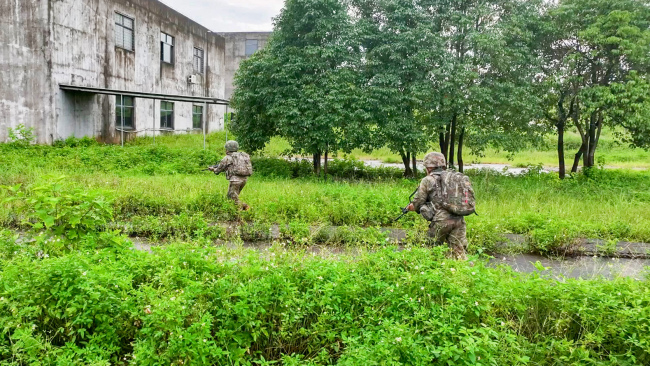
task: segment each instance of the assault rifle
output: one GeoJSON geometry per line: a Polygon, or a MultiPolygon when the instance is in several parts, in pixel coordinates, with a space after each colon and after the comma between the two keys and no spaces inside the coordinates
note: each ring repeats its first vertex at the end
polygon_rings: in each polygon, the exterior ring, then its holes
{"type": "Polygon", "coordinates": [[[409,197],[409,202],[406,207],[402,208],[400,208],[402,212],[402,213],[400,216],[393,220],[393,222],[396,222],[406,215],[409,212],[408,207],[412,202],[413,201],[413,197],[417,192],[419,188],[419,185],[415,190],[409,197]]]}

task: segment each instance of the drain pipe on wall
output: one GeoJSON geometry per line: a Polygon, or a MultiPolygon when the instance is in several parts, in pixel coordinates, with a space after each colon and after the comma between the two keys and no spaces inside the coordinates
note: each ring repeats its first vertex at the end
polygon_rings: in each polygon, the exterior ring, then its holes
{"type": "Polygon", "coordinates": [[[206,147],[206,127],[208,119],[207,116],[208,116],[207,103],[208,102],[204,103],[204,112],[202,118],[203,116],[203,148],[205,151],[206,147]]]}
{"type": "Polygon", "coordinates": [[[120,95],[121,105],[121,146],[123,149],[124,145],[124,104],[123,95],[120,95]]]}

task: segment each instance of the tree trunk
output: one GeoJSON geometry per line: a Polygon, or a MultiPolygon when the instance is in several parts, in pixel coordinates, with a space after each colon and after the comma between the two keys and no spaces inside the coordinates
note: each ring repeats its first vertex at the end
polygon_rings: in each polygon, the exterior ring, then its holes
{"type": "Polygon", "coordinates": [[[413,175],[410,165],[410,154],[407,154],[402,151],[400,153],[405,169],[404,173],[404,177],[412,177],[413,175]]]}
{"type": "Polygon", "coordinates": [[[418,172],[417,167],[417,159],[416,154],[414,151],[411,156],[412,166],[412,172],[414,177],[416,177],[418,172]]]}
{"type": "Polygon", "coordinates": [[[318,176],[320,176],[321,160],[321,153],[319,152],[317,152],[313,154],[313,158],[314,174],[318,176]]]}
{"type": "Polygon", "coordinates": [[[451,135],[451,123],[445,127],[445,133],[444,148],[441,152],[445,157],[446,162],[448,159],[449,151],[449,147],[451,135]]]}
{"type": "Polygon", "coordinates": [[[592,167],[595,166],[595,152],[597,148],[602,130],[602,126],[603,120],[602,112],[598,112],[597,123],[595,128],[594,137],[591,144],[590,145],[589,157],[590,161],[592,167]]]}
{"type": "Polygon", "coordinates": [[[565,121],[559,121],[557,125],[558,133],[557,150],[558,154],[559,166],[559,178],[564,179],[566,175],[565,161],[564,152],[564,137],[565,121]]]}
{"type": "Polygon", "coordinates": [[[458,144],[457,160],[458,164],[458,171],[462,173],[464,172],[464,163],[462,154],[463,152],[463,144],[465,132],[465,128],[464,126],[461,130],[459,137],[458,144]]]}
{"type": "Polygon", "coordinates": [[[444,154],[442,155],[446,154],[447,148],[445,142],[445,133],[444,128],[439,134],[439,140],[440,152],[444,154]]]}
{"type": "Polygon", "coordinates": [[[325,182],[327,180],[328,166],[328,152],[326,149],[324,156],[324,178],[325,182]]]}
{"type": "Polygon", "coordinates": [[[578,152],[575,154],[574,161],[571,172],[573,173],[577,173],[580,161],[583,155],[586,148],[586,144],[587,143],[583,142],[578,152]]]}
{"type": "Polygon", "coordinates": [[[450,139],[449,148],[448,167],[450,168],[454,168],[454,159],[455,141],[456,127],[457,119],[457,115],[455,112],[454,115],[452,119],[451,128],[450,139]]]}
{"type": "Polygon", "coordinates": [[[589,124],[589,128],[587,149],[586,149],[584,157],[585,162],[584,167],[593,167],[594,165],[595,142],[596,138],[596,131],[597,121],[596,123],[597,117],[596,112],[594,112],[590,115],[589,124]]]}

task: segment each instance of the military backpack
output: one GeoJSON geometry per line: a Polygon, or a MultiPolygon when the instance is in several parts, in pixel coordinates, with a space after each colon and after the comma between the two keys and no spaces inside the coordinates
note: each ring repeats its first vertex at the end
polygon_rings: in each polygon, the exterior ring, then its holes
{"type": "Polygon", "coordinates": [[[469,177],[460,172],[444,171],[440,175],[440,184],[439,189],[440,205],[451,214],[459,216],[467,216],[475,213],[476,205],[474,192],[469,177]]]}
{"type": "Polygon", "coordinates": [[[252,175],[253,173],[252,163],[248,154],[241,152],[232,153],[233,162],[231,170],[231,174],[238,176],[248,177],[252,175]]]}

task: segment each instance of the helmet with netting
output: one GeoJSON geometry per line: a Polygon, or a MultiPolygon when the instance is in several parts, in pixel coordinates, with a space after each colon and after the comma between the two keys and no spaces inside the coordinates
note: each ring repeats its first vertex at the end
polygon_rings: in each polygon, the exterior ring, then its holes
{"type": "Polygon", "coordinates": [[[428,153],[424,158],[423,165],[428,168],[432,168],[445,167],[446,165],[446,161],[445,157],[442,153],[436,152],[431,152],[433,153],[428,153]]]}
{"type": "Polygon", "coordinates": [[[231,140],[229,141],[227,141],[225,145],[225,148],[227,152],[236,152],[239,150],[239,146],[238,142],[231,140]]]}

